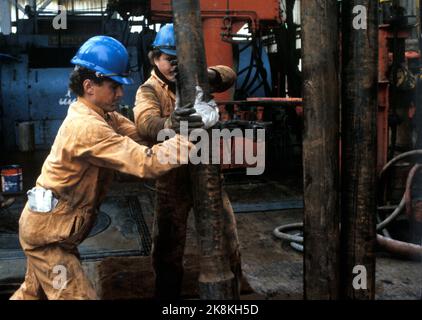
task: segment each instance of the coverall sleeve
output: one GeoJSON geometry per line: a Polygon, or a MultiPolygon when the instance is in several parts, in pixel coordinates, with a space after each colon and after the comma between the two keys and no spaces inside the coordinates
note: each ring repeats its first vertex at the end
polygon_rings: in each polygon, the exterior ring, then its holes
{"type": "Polygon", "coordinates": [[[114,111],[113,116],[115,117],[117,124],[117,133],[123,136],[126,136],[130,138],[136,142],[140,144],[145,144],[145,141],[143,141],[138,133],[136,126],[134,123],[124,116],[114,111]]]}
{"type": "Polygon", "coordinates": [[[149,178],[153,179],[158,177],[188,161],[188,154],[190,149],[194,147],[185,137],[178,135],[162,143],[154,145],[152,148],[140,145],[128,137],[120,135],[104,122],[99,121],[90,121],[84,128],[77,133],[77,143],[74,150],[76,157],[85,159],[95,166],[107,168],[134,175],[143,178],[149,178]],[[183,148],[188,152],[177,152],[183,148]]]}
{"type": "MultiPolygon", "coordinates": [[[[153,87],[149,85],[142,85],[137,92],[134,110],[134,114],[136,126],[140,135],[151,141],[156,141],[159,131],[163,129],[168,118],[162,116],[160,102],[153,87]]],[[[236,79],[236,73],[229,67],[222,65],[219,65],[208,68],[218,73],[214,80],[210,82],[212,92],[222,92],[230,88],[234,83],[236,79]]]]}
{"type": "Polygon", "coordinates": [[[222,65],[219,65],[215,66],[209,67],[209,69],[213,70],[217,73],[217,77],[212,81],[210,81],[211,91],[214,92],[223,92],[227,90],[231,87],[232,87],[237,77],[236,73],[229,67],[227,66],[222,65]]]}
{"type": "Polygon", "coordinates": [[[160,103],[154,89],[149,86],[142,86],[138,89],[134,110],[134,116],[136,125],[140,136],[144,137],[151,141],[156,141],[158,133],[163,129],[167,118],[161,116],[161,108],[160,103]]]}

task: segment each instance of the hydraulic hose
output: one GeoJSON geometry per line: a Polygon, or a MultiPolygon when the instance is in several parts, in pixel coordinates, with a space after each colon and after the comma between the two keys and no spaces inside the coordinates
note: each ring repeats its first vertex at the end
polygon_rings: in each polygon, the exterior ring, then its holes
{"type": "MultiPolygon", "coordinates": [[[[422,246],[393,239],[377,234],[377,241],[379,248],[383,249],[401,257],[416,260],[422,260],[422,246]]],[[[283,240],[289,241],[291,246],[298,251],[303,252],[303,243],[304,241],[303,236],[288,234],[287,231],[298,230],[303,229],[303,223],[293,223],[291,224],[283,225],[276,228],[272,231],[274,236],[283,240]]],[[[395,220],[406,207],[406,200],[408,197],[408,191],[407,189],[399,204],[391,214],[381,222],[377,224],[376,230],[379,231],[385,229],[390,223],[395,220]]],[[[392,166],[398,162],[412,156],[422,156],[422,149],[419,149],[403,153],[389,161],[382,169],[379,176],[380,180],[382,179],[386,171],[392,166]]],[[[420,168],[417,164],[412,172],[420,168]]]]}

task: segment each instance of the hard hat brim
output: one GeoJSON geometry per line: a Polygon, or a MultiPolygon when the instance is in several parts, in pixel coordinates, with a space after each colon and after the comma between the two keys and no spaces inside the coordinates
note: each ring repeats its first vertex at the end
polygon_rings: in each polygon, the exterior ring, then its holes
{"type": "Polygon", "coordinates": [[[177,56],[177,54],[176,50],[169,49],[165,48],[159,48],[160,51],[168,55],[173,56],[177,56]]]}
{"type": "MultiPolygon", "coordinates": [[[[93,64],[91,64],[85,61],[79,59],[75,56],[71,61],[72,64],[87,68],[88,69],[95,72],[98,71],[104,73],[104,74],[111,73],[111,72],[93,64]]],[[[134,83],[133,79],[129,77],[117,76],[111,76],[107,77],[107,76],[104,78],[109,78],[123,85],[130,85],[134,83]]]]}
{"type": "Polygon", "coordinates": [[[133,79],[129,77],[115,76],[114,76],[109,77],[109,78],[123,85],[132,85],[134,83],[133,79]]]}

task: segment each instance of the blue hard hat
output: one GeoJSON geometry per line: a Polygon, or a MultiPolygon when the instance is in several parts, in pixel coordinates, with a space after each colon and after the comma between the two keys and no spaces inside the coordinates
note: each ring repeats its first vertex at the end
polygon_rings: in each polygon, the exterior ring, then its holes
{"type": "Polygon", "coordinates": [[[79,49],[75,56],[72,58],[71,63],[88,69],[96,72],[98,77],[107,77],[121,84],[133,84],[133,79],[129,77],[129,57],[126,48],[117,40],[108,36],[94,36],[86,41],[79,49]]]}
{"type": "Polygon", "coordinates": [[[158,32],[152,45],[154,49],[158,49],[164,53],[169,55],[176,56],[176,43],[175,38],[174,27],[172,23],[167,23],[169,24],[164,25],[158,32]]]}

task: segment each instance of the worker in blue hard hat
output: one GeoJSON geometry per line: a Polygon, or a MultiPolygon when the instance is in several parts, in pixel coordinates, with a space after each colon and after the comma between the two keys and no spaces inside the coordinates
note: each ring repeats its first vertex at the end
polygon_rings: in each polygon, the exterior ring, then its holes
{"type": "Polygon", "coordinates": [[[76,55],[72,58],[71,63],[79,67],[85,68],[88,70],[94,71],[98,78],[105,77],[113,80],[120,84],[126,85],[133,84],[133,80],[129,76],[129,57],[126,48],[118,41],[112,37],[104,36],[95,36],[87,41],[81,46],[76,55]]]}
{"type": "MultiPolygon", "coordinates": [[[[180,297],[183,274],[183,257],[185,245],[188,214],[193,205],[188,167],[184,166],[173,170],[156,181],[156,200],[153,236],[152,259],[155,276],[155,297],[162,299],[174,299],[180,297]]],[[[176,97],[177,51],[173,24],[166,24],[158,32],[152,46],[149,56],[153,69],[149,78],[138,90],[134,109],[135,121],[140,136],[151,144],[157,143],[157,135],[162,129],[178,126],[180,121],[177,116],[176,97]]],[[[234,214],[228,197],[223,189],[224,225],[224,234],[222,247],[230,260],[231,268],[237,280],[237,289],[239,289],[241,271],[239,245],[234,214]]],[[[217,92],[225,91],[233,85],[236,78],[235,72],[229,67],[220,65],[208,68],[208,74],[212,91],[217,92]]],[[[219,120],[218,109],[213,100],[205,102],[197,98],[194,107],[201,117],[205,128],[210,128],[219,120]]],[[[192,128],[197,124],[193,121],[192,128]]]]}
{"type": "Polygon", "coordinates": [[[153,48],[158,49],[163,53],[164,53],[170,56],[176,56],[176,43],[174,29],[174,25],[171,23],[167,23],[161,28],[160,29],[155,38],[153,44],[152,43],[153,48]]]}
{"type": "MultiPolygon", "coordinates": [[[[194,147],[185,137],[178,135],[160,144],[149,147],[144,145],[133,123],[115,111],[123,94],[122,85],[132,83],[128,73],[128,54],[124,46],[117,40],[107,36],[95,36],[84,43],[71,61],[76,66],[70,76],[69,87],[78,97],[77,101],[70,105],[67,115],[58,132],[50,152],[43,165],[35,187],[28,192],[28,199],[19,222],[19,239],[27,259],[27,268],[24,282],[10,299],[96,299],[97,295],[92,285],[83,271],[79,258],[77,247],[88,235],[95,222],[99,206],[105,195],[115,170],[140,177],[155,178],[162,175],[187,160],[187,155],[179,150],[194,147]],[[160,160],[160,154],[168,157],[169,161],[165,162],[160,160]]],[[[185,120],[195,111],[191,108],[186,115],[185,120]]]]}

